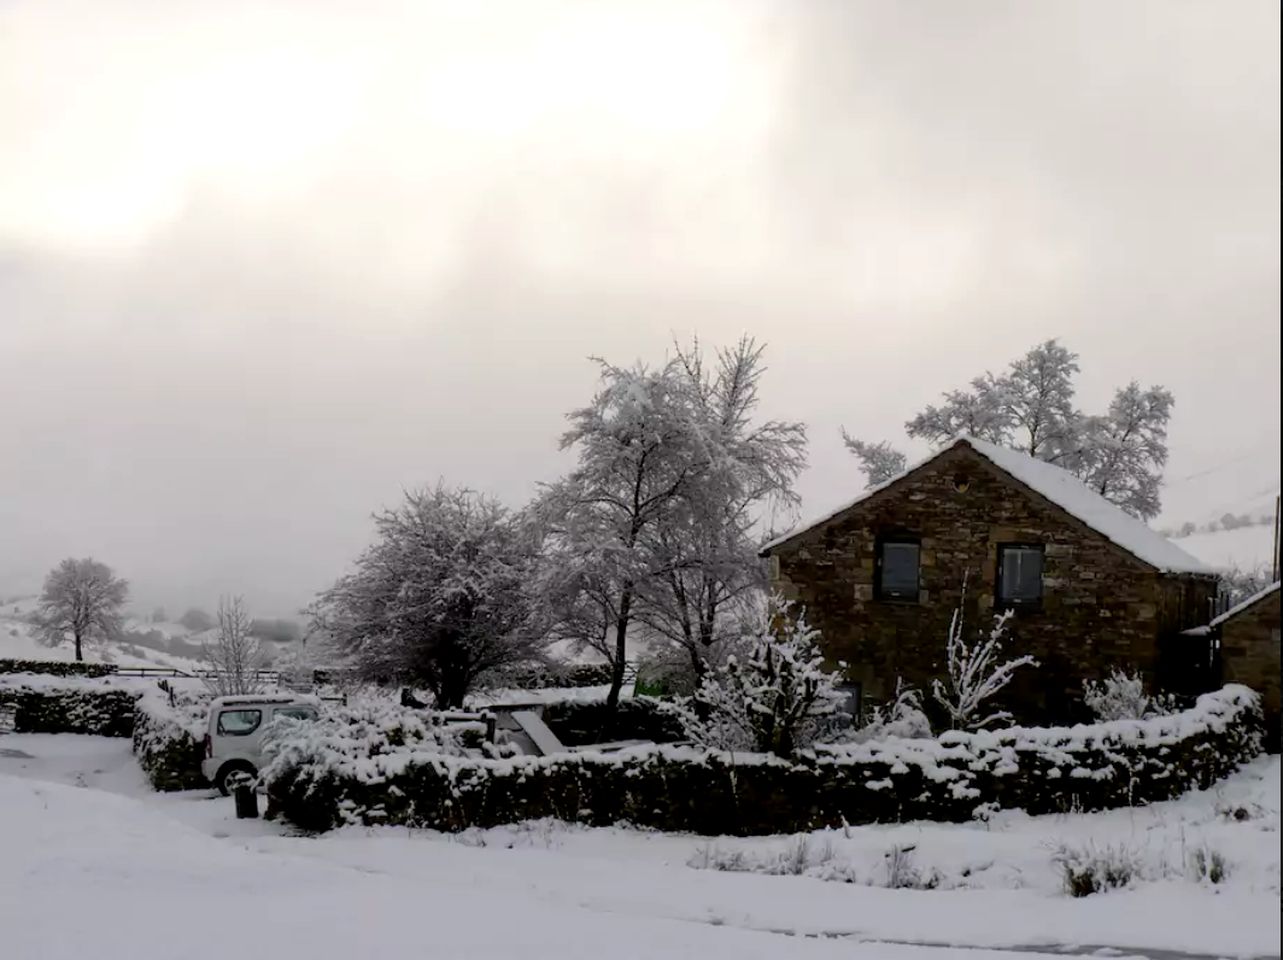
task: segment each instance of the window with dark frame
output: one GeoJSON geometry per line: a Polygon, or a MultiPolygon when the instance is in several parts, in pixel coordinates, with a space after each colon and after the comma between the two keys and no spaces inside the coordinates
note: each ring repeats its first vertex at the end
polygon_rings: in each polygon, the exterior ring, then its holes
{"type": "Polygon", "coordinates": [[[1041,545],[1023,544],[1007,544],[999,546],[996,597],[997,606],[1004,607],[1035,606],[1041,603],[1043,595],[1042,577],[1043,565],[1043,549],[1041,545]]]}
{"type": "Polygon", "coordinates": [[[920,544],[916,539],[890,537],[879,540],[877,552],[875,587],[876,596],[881,599],[908,601],[918,601],[920,585],[920,544]]]}

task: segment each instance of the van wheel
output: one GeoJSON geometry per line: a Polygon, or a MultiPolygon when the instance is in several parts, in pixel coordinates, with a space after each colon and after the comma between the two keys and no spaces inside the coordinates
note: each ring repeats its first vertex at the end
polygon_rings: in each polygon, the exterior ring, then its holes
{"type": "Polygon", "coordinates": [[[247,774],[252,777],[256,776],[257,772],[253,765],[244,760],[235,760],[224,764],[219,770],[215,779],[215,784],[223,797],[231,795],[233,785],[231,781],[235,774],[247,774]]]}

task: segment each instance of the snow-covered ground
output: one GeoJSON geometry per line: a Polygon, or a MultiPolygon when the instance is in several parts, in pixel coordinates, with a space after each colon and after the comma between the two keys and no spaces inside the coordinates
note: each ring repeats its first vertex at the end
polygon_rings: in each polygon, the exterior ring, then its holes
{"type": "Polygon", "coordinates": [[[1247,571],[1270,566],[1273,547],[1273,527],[1268,525],[1254,525],[1228,530],[1198,533],[1173,540],[1177,545],[1208,565],[1219,570],[1237,569],[1247,571]]]}
{"type": "MultiPolygon", "coordinates": [[[[207,667],[198,655],[201,644],[213,640],[213,631],[194,632],[180,624],[168,621],[155,621],[126,615],[123,622],[123,636],[117,640],[86,645],[83,652],[86,661],[112,663],[122,666],[173,667],[182,671],[207,667]]],[[[50,661],[70,661],[74,659],[74,646],[68,641],[51,648],[37,640],[31,618],[37,607],[37,598],[33,596],[10,597],[0,604],[0,658],[28,659],[50,661]]]]}
{"type": "Polygon", "coordinates": [[[72,736],[8,735],[0,740],[0,955],[27,958],[309,957],[575,958],[730,957],[958,958],[1008,960],[1074,952],[1103,956],[1275,956],[1279,955],[1279,758],[1264,758],[1215,789],[1151,807],[1100,814],[1032,818],[1012,813],[975,825],[913,824],[819,832],[804,838],[717,839],[538,823],[451,835],[396,829],[348,829],[318,838],[296,837],[277,824],[234,820],[231,802],[202,791],[161,796],[148,791],[124,741],[72,736]],[[1141,875],[1129,888],[1073,900],[1062,892],[1051,854],[1059,844],[1123,851],[1141,875]],[[935,890],[888,889],[889,852],[898,846],[921,878],[936,877],[935,890]],[[1184,865],[1194,849],[1216,850],[1230,866],[1223,883],[1191,880],[1184,865]],[[767,875],[700,868],[742,864],[799,864],[812,875],[767,875]]]}

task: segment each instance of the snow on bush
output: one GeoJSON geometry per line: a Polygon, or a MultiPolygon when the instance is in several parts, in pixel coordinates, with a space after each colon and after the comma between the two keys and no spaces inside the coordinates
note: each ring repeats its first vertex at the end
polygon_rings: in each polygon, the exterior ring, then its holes
{"type": "Polygon", "coordinates": [[[749,648],[742,659],[734,656],[706,676],[690,702],[679,714],[686,736],[696,744],[716,749],[769,752],[785,758],[814,742],[829,730],[843,698],[837,688],[841,678],[823,668],[823,659],[816,642],[820,632],[807,624],[803,611],[794,616],[788,603],[773,595],[754,634],[746,639],[749,648]]]}
{"type": "Polygon", "coordinates": [[[133,751],[141,768],[154,788],[160,792],[204,788],[208,783],[201,770],[203,755],[203,740],[207,727],[211,693],[204,690],[175,691],[167,685],[159,685],[146,693],[138,700],[133,729],[133,751]]]}
{"type": "Polygon", "coordinates": [[[938,738],[814,746],[787,759],[764,753],[732,753],[669,745],[640,747],[609,754],[586,752],[493,760],[426,730],[420,742],[394,746],[374,717],[355,731],[323,724],[301,736],[287,737],[264,774],[275,807],[298,826],[319,831],[345,823],[393,823],[455,831],[549,817],[598,826],[626,822],[641,827],[715,835],[756,835],[798,832],[857,823],[890,823],[921,819],[962,822],[1002,809],[1023,809],[1032,814],[1110,809],[1168,799],[1194,787],[1207,787],[1260,752],[1262,722],[1258,696],[1245,687],[1233,685],[1199,698],[1193,709],[1169,716],[1064,728],[1011,728],[971,733],[952,730],[938,738]]]}
{"type": "Polygon", "coordinates": [[[933,697],[946,711],[953,729],[980,730],[992,724],[1010,720],[1010,713],[1000,710],[984,715],[982,704],[1006,686],[1018,668],[1027,665],[1036,667],[1039,663],[1031,656],[1027,655],[999,663],[1003,639],[1013,611],[1009,610],[995,616],[993,626],[987,636],[979,638],[974,646],[968,645],[963,636],[963,606],[966,590],[966,579],[964,575],[963,596],[952,616],[947,639],[947,682],[933,680],[933,697]]]}
{"type": "Polygon", "coordinates": [[[1062,843],[1052,854],[1052,861],[1060,871],[1064,891],[1073,897],[1080,898],[1093,894],[1126,887],[1142,875],[1143,859],[1136,849],[1126,844],[1099,846],[1090,841],[1080,847],[1062,843]]]}
{"type": "Polygon", "coordinates": [[[1097,719],[1102,721],[1123,720],[1135,720],[1170,714],[1176,709],[1171,697],[1147,694],[1144,689],[1144,681],[1138,672],[1129,673],[1115,667],[1104,680],[1098,682],[1090,680],[1084,682],[1084,701],[1097,719]]]}
{"type": "Polygon", "coordinates": [[[498,757],[514,752],[512,747],[484,742],[485,724],[443,724],[440,714],[404,708],[386,701],[369,699],[328,710],[312,722],[283,717],[275,718],[265,729],[261,743],[265,762],[260,778],[267,783],[304,781],[319,784],[349,780],[368,785],[382,785],[406,772],[414,763],[429,763],[445,757],[462,758],[498,757]]]}
{"type": "Polygon", "coordinates": [[[37,674],[0,674],[0,708],[7,708],[13,711],[14,733],[71,733],[118,737],[131,736],[136,701],[141,691],[139,687],[115,679],[37,674]]]}
{"type": "Polygon", "coordinates": [[[929,721],[922,707],[921,692],[897,677],[894,697],[890,704],[874,707],[868,721],[854,732],[852,739],[860,743],[891,738],[911,739],[928,738],[932,735],[929,721]]]}

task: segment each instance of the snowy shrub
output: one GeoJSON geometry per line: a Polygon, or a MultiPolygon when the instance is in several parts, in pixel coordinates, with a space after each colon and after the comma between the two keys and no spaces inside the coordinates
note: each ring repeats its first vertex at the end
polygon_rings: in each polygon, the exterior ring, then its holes
{"type": "Polygon", "coordinates": [[[1225,881],[1229,874],[1229,865],[1225,857],[1219,852],[1205,845],[1201,845],[1191,850],[1187,859],[1188,876],[1196,882],[1207,882],[1213,884],[1219,884],[1225,881]]]}
{"type": "Polygon", "coordinates": [[[938,872],[934,870],[924,872],[916,866],[913,856],[915,845],[896,845],[892,846],[884,855],[884,886],[890,889],[910,889],[927,890],[934,889],[942,882],[938,872]]]}
{"type": "Polygon", "coordinates": [[[141,768],[154,789],[161,791],[199,789],[209,785],[201,770],[203,755],[203,738],[207,729],[209,706],[213,695],[205,691],[186,691],[178,693],[162,686],[141,696],[138,702],[133,729],[133,751],[141,768]]]}
{"type": "Polygon", "coordinates": [[[545,756],[489,759],[431,727],[394,747],[382,721],[340,725],[323,722],[284,740],[264,774],[272,801],[285,817],[304,829],[322,830],[346,823],[394,823],[455,832],[550,817],[597,826],[626,822],[639,827],[717,836],[793,833],[860,823],[891,823],[922,819],[967,823],[978,809],[1022,809],[1033,814],[1125,807],[1173,798],[1190,789],[1208,787],[1260,752],[1262,722],[1258,696],[1245,687],[1233,685],[1199,698],[1193,709],[1169,716],[1064,728],[1012,728],[974,733],[951,731],[938,738],[818,745],[786,759],[766,753],[732,753],[658,744],[607,754],[586,751],[545,756]]]}
{"type": "MultiPolygon", "coordinates": [[[[952,615],[946,645],[948,682],[933,681],[933,698],[944,708],[953,729],[979,730],[1010,719],[1010,713],[1001,710],[983,715],[983,704],[1007,685],[1018,667],[1027,665],[1036,667],[1039,663],[1031,656],[1027,655],[999,663],[1003,640],[1012,611],[1008,610],[994,617],[993,626],[987,636],[978,638],[974,646],[968,645],[963,636],[963,601],[952,615]]],[[[964,576],[963,597],[965,602],[966,580],[964,576]]]]}
{"type": "Polygon", "coordinates": [[[875,706],[867,722],[856,731],[852,738],[856,743],[893,737],[908,739],[927,738],[932,735],[929,721],[922,707],[921,692],[905,683],[901,678],[897,678],[894,698],[890,704],[875,706]]]}
{"type": "Polygon", "coordinates": [[[131,734],[138,691],[110,685],[103,679],[13,674],[5,674],[0,680],[0,706],[12,709],[15,733],[69,733],[128,738],[131,734]]]}
{"type": "Polygon", "coordinates": [[[1126,720],[1136,720],[1165,715],[1175,712],[1175,705],[1170,697],[1162,695],[1148,695],[1144,689],[1144,681],[1138,672],[1129,673],[1115,667],[1104,680],[1098,682],[1090,680],[1084,682],[1084,702],[1099,721],[1126,720]]]}
{"type": "Polygon", "coordinates": [[[117,668],[114,664],[67,661],[52,661],[13,659],[0,659],[0,674],[39,674],[68,677],[102,677],[114,673],[117,668]]]}
{"type": "Polygon", "coordinates": [[[727,849],[715,843],[700,845],[686,863],[692,868],[728,872],[754,873],[773,876],[808,876],[820,879],[852,883],[856,880],[853,868],[848,864],[837,861],[831,840],[816,845],[812,836],[802,833],[790,839],[784,850],[760,854],[736,849],[727,849]]]}
{"type": "Polygon", "coordinates": [[[716,749],[770,752],[784,758],[813,743],[831,728],[843,698],[837,688],[842,678],[823,668],[823,659],[816,642],[820,633],[808,625],[802,612],[793,617],[788,604],[775,595],[770,602],[742,659],[731,655],[723,666],[708,674],[680,716],[685,735],[696,744],[716,749]]]}
{"type": "Polygon", "coordinates": [[[1098,847],[1089,841],[1085,846],[1062,844],[1053,853],[1052,860],[1060,872],[1064,889],[1070,896],[1078,898],[1127,886],[1139,875],[1142,862],[1137,851],[1123,844],[1098,847]]]}

